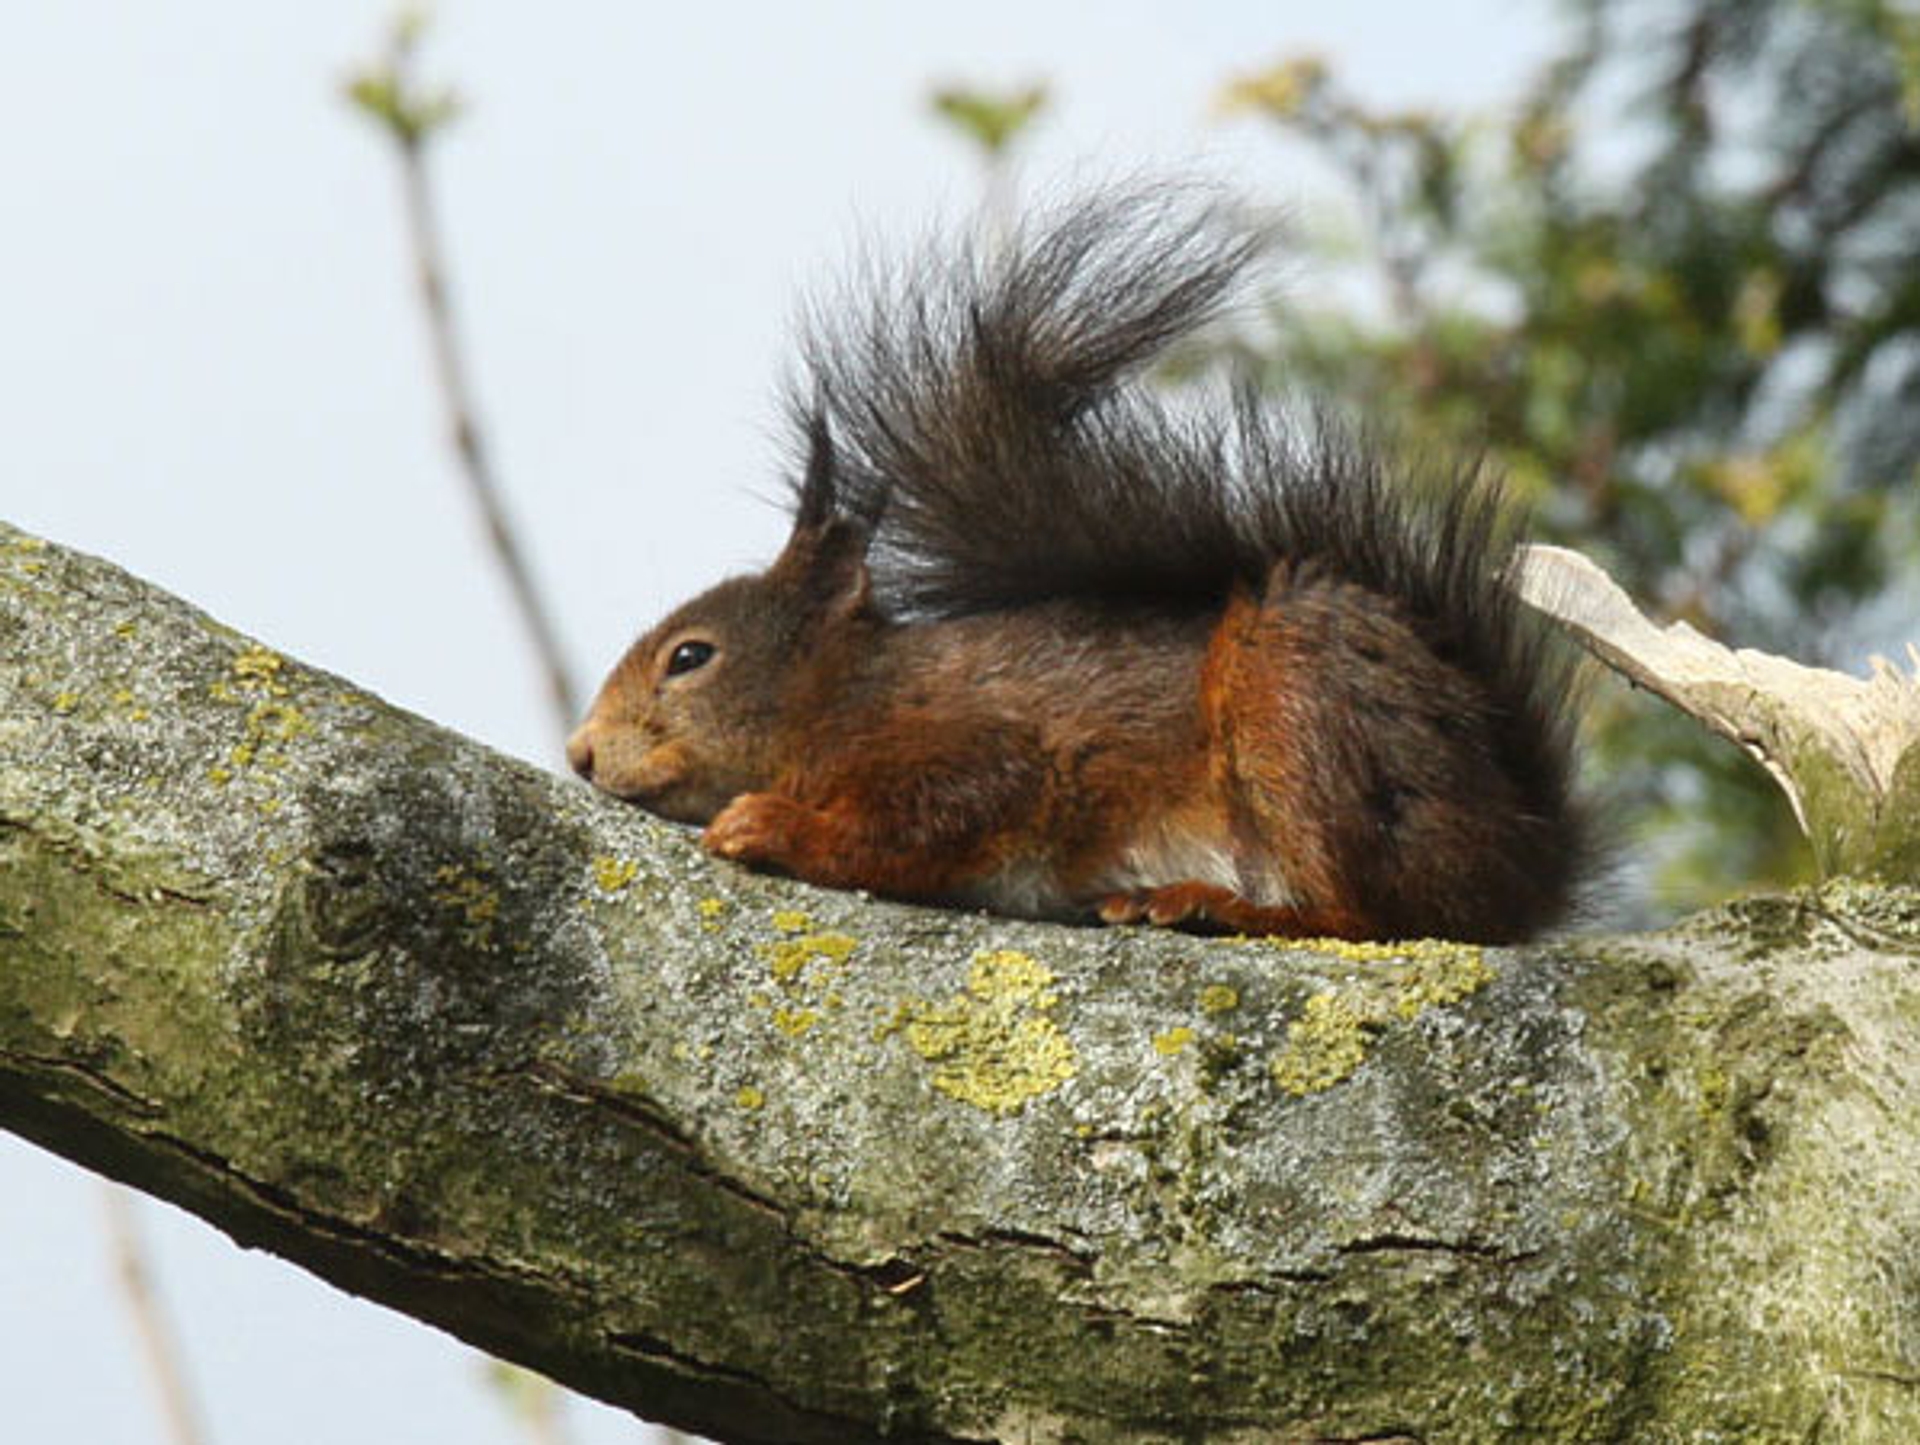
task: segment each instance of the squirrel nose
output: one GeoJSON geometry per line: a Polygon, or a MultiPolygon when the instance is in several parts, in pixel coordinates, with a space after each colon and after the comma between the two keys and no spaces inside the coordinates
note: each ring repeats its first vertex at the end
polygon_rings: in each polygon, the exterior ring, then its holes
{"type": "Polygon", "coordinates": [[[588,781],[592,780],[594,764],[594,751],[590,727],[584,724],[569,737],[565,749],[568,763],[576,773],[588,781]]]}

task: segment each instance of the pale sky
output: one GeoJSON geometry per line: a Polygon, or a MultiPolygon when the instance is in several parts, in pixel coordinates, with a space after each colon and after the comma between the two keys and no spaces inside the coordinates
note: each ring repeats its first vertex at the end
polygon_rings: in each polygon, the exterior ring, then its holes
{"type": "MultiPolygon", "coordinates": [[[[1547,0],[1111,3],[656,5],[445,0],[426,49],[427,72],[456,82],[472,109],[436,152],[455,291],[493,451],[585,684],[666,606],[778,547],[774,390],[796,301],[862,238],[913,237],[978,196],[975,155],[926,115],[928,88],[951,79],[1001,87],[1044,78],[1055,98],[1022,170],[1027,185],[1144,168],[1229,178],[1258,200],[1311,207],[1315,176],[1257,123],[1222,121],[1210,103],[1224,81],[1293,53],[1322,52],[1375,103],[1491,109],[1512,98],[1554,34],[1547,0]]],[[[506,750],[554,767],[557,737],[449,458],[410,280],[391,156],[338,96],[341,77],[377,48],[394,7],[383,0],[88,0],[11,6],[0,47],[0,518],[122,564],[264,642],[506,750]]],[[[141,1211],[215,1443],[522,1440],[465,1346],[231,1243],[168,1205],[141,1211]]],[[[8,1440],[140,1445],[165,1439],[107,1273],[98,1183],[75,1168],[0,1134],[0,1416],[8,1440]]],[[[647,1438],[629,1415],[580,1404],[569,1422],[581,1445],[647,1438]]]]}

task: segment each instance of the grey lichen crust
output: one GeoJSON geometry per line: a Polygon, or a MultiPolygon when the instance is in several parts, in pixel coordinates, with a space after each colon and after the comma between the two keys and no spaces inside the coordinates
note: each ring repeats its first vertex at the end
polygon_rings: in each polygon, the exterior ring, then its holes
{"type": "Polygon", "coordinates": [[[1852,884],[1735,906],[1667,934],[1496,953],[1442,944],[1357,949],[1050,927],[880,904],[747,874],[703,856],[686,835],[429,725],[231,632],[112,568],[0,527],[0,1124],[202,1214],[233,1234],[608,1400],[730,1440],[1920,1440],[1920,893],[1852,884]]]}

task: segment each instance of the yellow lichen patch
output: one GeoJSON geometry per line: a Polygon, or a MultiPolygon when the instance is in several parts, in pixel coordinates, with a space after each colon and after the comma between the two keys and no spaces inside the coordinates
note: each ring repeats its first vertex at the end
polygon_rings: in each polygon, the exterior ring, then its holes
{"type": "Polygon", "coordinates": [[[807,1007],[795,1008],[778,1007],[771,1010],[771,1019],[776,1028],[790,1037],[800,1038],[820,1022],[821,1015],[819,1010],[807,1007]]]}
{"type": "Polygon", "coordinates": [[[940,1003],[909,1001],[904,1010],[904,1031],[911,1047],[934,1066],[933,1086],[956,1099],[993,1114],[1010,1115],[1019,1112],[1030,1101],[1053,1091],[1077,1072],[1077,1055],[1071,1042],[1050,1016],[1058,997],[1050,990],[1055,976],[1032,957],[1010,949],[976,954],[965,991],[940,1003]]]}
{"type": "Polygon", "coordinates": [[[287,765],[286,745],[314,730],[310,721],[300,708],[288,699],[292,690],[280,677],[285,661],[270,649],[254,644],[237,654],[230,665],[230,677],[213,680],[208,689],[215,700],[233,704],[250,703],[241,739],[230,748],[225,767],[216,767],[211,774],[216,783],[229,783],[237,773],[250,769],[277,770],[287,765]]]}
{"type": "Polygon", "coordinates": [[[750,1085],[743,1085],[736,1091],[735,1102],[738,1107],[747,1110],[758,1110],[765,1105],[765,1094],[760,1088],[750,1085]]]}
{"type": "Polygon", "coordinates": [[[812,920],[809,914],[801,910],[776,910],[771,917],[772,925],[776,931],[791,934],[805,932],[812,928],[812,920]]]}
{"type": "Polygon", "coordinates": [[[637,877],[639,866],[636,860],[618,858],[610,855],[597,855],[592,862],[594,880],[597,886],[604,894],[615,895],[625,890],[637,877]]]}
{"type": "Polygon", "coordinates": [[[491,949],[494,941],[493,926],[499,910],[499,894],[487,880],[461,865],[441,865],[434,873],[436,887],[431,896],[433,901],[454,912],[459,917],[461,941],[468,947],[482,950],[491,949]]]}
{"type": "Polygon", "coordinates": [[[119,686],[104,694],[104,702],[100,693],[84,693],[73,690],[62,690],[52,697],[51,706],[56,715],[67,716],[80,712],[85,705],[88,717],[115,716],[134,722],[146,721],[150,715],[148,708],[142,704],[130,686],[119,686]]]}
{"type": "Polygon", "coordinates": [[[1272,1063],[1274,1081],[1286,1092],[1299,1096],[1320,1092],[1345,1079],[1365,1060],[1363,1026],[1366,1021],[1350,1000],[1335,993],[1321,993],[1308,998],[1303,1016],[1289,1025],[1287,1045],[1272,1063]]]}
{"type": "Polygon", "coordinates": [[[249,712],[247,722],[249,734],[268,744],[284,743],[312,731],[311,724],[301,710],[292,704],[276,700],[265,700],[256,703],[249,712]]]}
{"type": "Polygon", "coordinates": [[[284,697],[290,689],[278,677],[284,666],[284,658],[260,644],[252,644],[236,656],[230,669],[242,689],[284,697]]]}
{"type": "MultiPolygon", "coordinates": [[[[859,942],[848,934],[829,932],[802,933],[760,947],[778,991],[776,999],[759,990],[749,996],[749,1005],[767,1011],[775,1028],[790,1038],[801,1038],[822,1021],[825,1011],[841,1007],[841,997],[835,987],[859,942]]],[[[811,920],[803,913],[776,915],[776,927],[811,926],[811,920]]]]}
{"type": "Polygon", "coordinates": [[[1290,942],[1286,946],[1324,952],[1357,964],[1388,964],[1377,974],[1363,973],[1341,988],[1309,997],[1302,1017],[1289,1025],[1287,1042],[1270,1066],[1276,1083],[1287,1092],[1302,1096],[1328,1089],[1351,1075],[1364,1062],[1368,1036],[1394,1020],[1413,1021],[1429,1008],[1459,1002],[1492,981],[1494,975],[1479,946],[1431,940],[1387,944],[1316,940],[1290,942]]]}
{"type": "Polygon", "coordinates": [[[10,565],[11,573],[30,578],[43,575],[46,565],[37,555],[46,552],[48,545],[43,539],[19,533],[0,536],[0,553],[10,565]]]}
{"type": "Polygon", "coordinates": [[[140,704],[133,690],[124,686],[115,690],[111,697],[112,706],[129,720],[135,722],[145,721],[150,715],[147,708],[140,704]]]}
{"type": "Polygon", "coordinates": [[[249,710],[243,739],[230,750],[229,760],[237,770],[255,766],[277,770],[286,765],[285,744],[311,731],[313,726],[294,704],[272,699],[259,701],[249,710]]]}
{"type": "Polygon", "coordinates": [[[1284,949],[1316,952],[1356,963],[1382,963],[1395,961],[1405,957],[1417,945],[1331,938],[1313,938],[1297,939],[1275,936],[1264,941],[1284,949]]]}
{"type": "Polygon", "coordinates": [[[1012,949],[976,953],[970,973],[968,988],[970,993],[984,999],[1005,997],[1032,1001],[1037,1008],[1050,1009],[1058,999],[1049,989],[1055,977],[1050,970],[1027,954],[1012,949]]]}
{"type": "Polygon", "coordinates": [[[1152,1043],[1156,1052],[1164,1056],[1177,1055],[1192,1043],[1196,1035],[1192,1028],[1184,1026],[1178,1026],[1163,1033],[1154,1036],[1152,1043]]]}
{"type": "Polygon", "coordinates": [[[1226,984],[1217,983],[1204,986],[1199,993],[1199,1007],[1203,1013],[1212,1015],[1230,1011],[1238,1007],[1240,999],[1236,989],[1226,984]]]}
{"type": "Polygon", "coordinates": [[[796,982],[804,976],[810,965],[823,964],[834,971],[843,966],[857,946],[857,939],[842,933],[825,932],[806,934],[763,947],[762,952],[768,959],[771,972],[776,981],[784,984],[796,982]]]}
{"type": "Polygon", "coordinates": [[[1429,1007],[1448,1005],[1469,996],[1493,980],[1494,976],[1480,949],[1472,945],[1423,941],[1395,986],[1395,1011],[1402,1019],[1412,1020],[1429,1007]]]}

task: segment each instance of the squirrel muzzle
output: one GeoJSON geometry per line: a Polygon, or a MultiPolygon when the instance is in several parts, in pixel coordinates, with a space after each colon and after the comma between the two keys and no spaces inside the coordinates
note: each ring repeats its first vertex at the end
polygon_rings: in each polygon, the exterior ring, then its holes
{"type": "Polygon", "coordinates": [[[570,736],[566,746],[567,758],[574,771],[597,788],[623,800],[638,803],[654,813],[681,822],[705,824],[729,798],[712,796],[712,790],[701,786],[686,750],[672,741],[652,745],[629,729],[607,728],[591,717],[570,736]]]}

